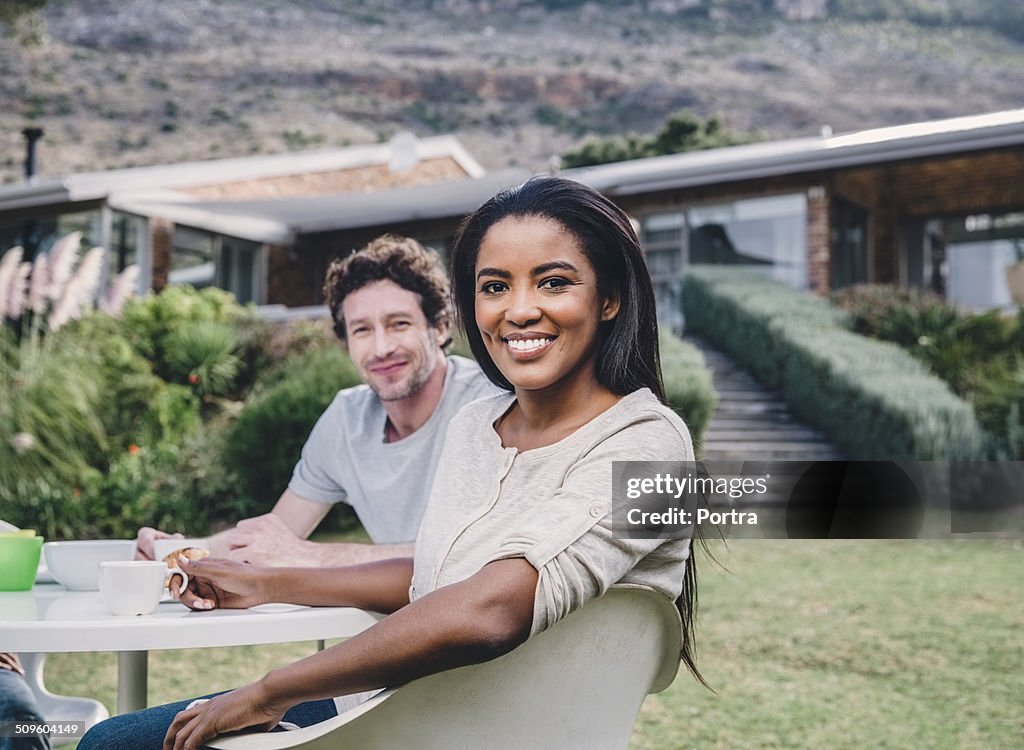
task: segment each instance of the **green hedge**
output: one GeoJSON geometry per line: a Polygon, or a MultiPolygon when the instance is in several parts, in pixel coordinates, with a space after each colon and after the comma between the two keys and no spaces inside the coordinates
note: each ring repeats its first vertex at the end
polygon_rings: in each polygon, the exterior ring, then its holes
{"type": "Polygon", "coordinates": [[[769,386],[780,390],[793,412],[824,430],[840,446],[857,459],[918,459],[965,458],[981,456],[982,435],[970,405],[953,394],[945,383],[928,373],[926,368],[899,347],[860,336],[847,330],[845,314],[813,295],[797,292],[750,269],[696,266],[689,268],[683,287],[683,310],[688,330],[704,337],[732,355],[769,386]]]}
{"type": "Polygon", "coordinates": [[[302,448],[315,422],[341,389],[361,383],[354,365],[340,347],[333,346],[313,351],[289,361],[286,368],[273,385],[249,400],[228,431],[224,452],[225,463],[241,478],[238,507],[234,509],[237,518],[267,512],[288,484],[302,448]]]}
{"type": "Polygon", "coordinates": [[[717,404],[718,397],[713,385],[712,374],[706,365],[703,354],[694,346],[681,340],[663,328],[660,340],[662,375],[669,405],[683,418],[690,430],[695,445],[699,446],[717,404]]]}

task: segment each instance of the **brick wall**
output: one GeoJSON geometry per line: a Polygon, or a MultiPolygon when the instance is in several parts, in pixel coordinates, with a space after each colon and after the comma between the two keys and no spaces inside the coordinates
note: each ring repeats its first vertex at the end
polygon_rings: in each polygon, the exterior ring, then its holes
{"type": "Polygon", "coordinates": [[[888,170],[887,180],[890,184],[891,201],[903,216],[923,217],[930,215],[994,212],[1024,208],[1024,148],[975,154],[945,159],[895,165],[888,170]]]}
{"type": "Polygon", "coordinates": [[[830,192],[823,186],[812,186],[807,192],[807,256],[808,284],[811,291],[820,294],[826,294],[830,289],[830,261],[831,257],[830,244],[831,229],[830,224],[830,192]]]}
{"type": "Polygon", "coordinates": [[[440,249],[443,263],[447,269],[447,252],[460,218],[418,221],[384,227],[373,227],[301,236],[294,249],[268,246],[267,304],[284,304],[290,306],[305,306],[323,303],[322,289],[328,265],[336,258],[343,257],[364,246],[386,231],[415,238],[426,245],[440,249]]]}
{"type": "Polygon", "coordinates": [[[169,220],[153,217],[149,219],[149,224],[152,274],[150,283],[153,291],[159,291],[167,285],[171,264],[171,260],[174,244],[174,223],[169,220]]]}
{"type": "Polygon", "coordinates": [[[299,260],[298,254],[286,246],[265,245],[264,250],[267,255],[266,304],[282,304],[288,306],[304,306],[314,304],[315,300],[310,297],[309,271],[299,260]]]}

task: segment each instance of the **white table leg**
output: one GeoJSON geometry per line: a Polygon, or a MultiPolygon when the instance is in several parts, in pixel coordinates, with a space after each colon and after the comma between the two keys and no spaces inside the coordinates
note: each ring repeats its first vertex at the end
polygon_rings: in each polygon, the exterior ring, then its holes
{"type": "Polygon", "coordinates": [[[148,651],[123,651],[118,653],[118,678],[117,713],[122,714],[140,710],[147,707],[148,661],[148,651]]]}

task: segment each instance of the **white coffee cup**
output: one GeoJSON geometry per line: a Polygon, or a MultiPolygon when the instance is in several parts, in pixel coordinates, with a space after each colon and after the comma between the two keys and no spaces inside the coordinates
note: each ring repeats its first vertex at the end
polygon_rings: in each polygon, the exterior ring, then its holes
{"type": "Polygon", "coordinates": [[[101,595],[108,609],[116,616],[144,615],[152,613],[160,602],[168,574],[180,575],[182,580],[178,590],[179,595],[186,589],[189,577],[177,567],[169,569],[162,561],[108,561],[99,564],[99,586],[101,595]]]}

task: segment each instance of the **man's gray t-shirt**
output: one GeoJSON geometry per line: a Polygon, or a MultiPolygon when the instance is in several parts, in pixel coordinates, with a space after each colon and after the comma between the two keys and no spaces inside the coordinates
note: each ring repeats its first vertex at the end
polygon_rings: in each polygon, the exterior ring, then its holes
{"type": "Polygon", "coordinates": [[[427,422],[412,434],[396,442],[384,442],[387,415],[379,398],[365,385],[342,390],[318,420],[305,444],[289,485],[291,491],[308,500],[329,504],[341,501],[352,505],[373,543],[413,542],[429,499],[434,476],[449,421],[467,403],[499,392],[472,360],[457,356],[449,356],[441,400],[427,422]]]}

